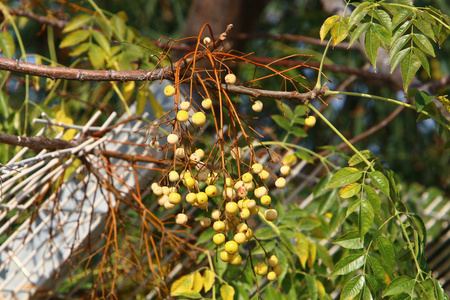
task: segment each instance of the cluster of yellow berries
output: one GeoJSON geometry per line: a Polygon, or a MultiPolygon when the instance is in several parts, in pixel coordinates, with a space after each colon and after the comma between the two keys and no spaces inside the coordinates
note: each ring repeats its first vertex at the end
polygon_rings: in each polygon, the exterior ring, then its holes
{"type": "MultiPolygon", "coordinates": [[[[174,148],[174,158],[178,163],[168,170],[164,177],[164,186],[154,182],[150,187],[158,199],[158,204],[167,209],[171,209],[182,203],[183,194],[185,202],[200,209],[208,211],[211,207],[210,217],[203,217],[200,221],[201,226],[206,228],[212,226],[215,232],[212,241],[217,246],[220,259],[233,265],[238,265],[242,263],[242,257],[239,253],[239,246],[253,239],[253,230],[249,227],[248,219],[252,216],[260,214],[260,208],[264,208],[264,219],[270,222],[277,220],[278,214],[276,210],[271,207],[272,200],[267,187],[268,182],[272,177],[276,188],[283,189],[286,185],[285,176],[290,174],[292,164],[287,163],[282,165],[279,171],[280,175],[276,180],[273,175],[259,163],[248,165],[241,164],[244,154],[244,150],[238,147],[230,149],[230,154],[242,167],[249,168],[247,172],[241,174],[236,178],[221,169],[218,173],[211,170],[207,164],[208,158],[202,149],[193,150],[183,146],[182,137],[175,133],[170,133],[167,137],[167,142],[174,148]],[[178,192],[181,186],[186,187],[186,193],[178,192]],[[175,166],[184,166],[177,171],[175,166]]],[[[179,102],[175,118],[177,122],[183,123],[189,120],[195,125],[200,126],[206,123],[205,113],[201,111],[196,112],[191,116],[189,112],[192,104],[188,101],[179,102]]],[[[259,275],[267,275],[268,280],[273,281],[279,276],[282,270],[278,263],[278,258],[273,254],[254,266],[255,273],[259,275]]],[[[178,213],[175,218],[176,223],[182,225],[187,224],[189,218],[185,213],[178,213]]],[[[176,95],[175,86],[168,85],[164,90],[165,95],[169,97],[176,95]]],[[[212,107],[212,99],[204,99],[200,105],[206,110],[212,107]]],[[[229,73],[225,78],[226,84],[235,84],[236,76],[229,73]]],[[[254,111],[261,111],[264,105],[259,101],[255,101],[252,107],[254,111]]]]}

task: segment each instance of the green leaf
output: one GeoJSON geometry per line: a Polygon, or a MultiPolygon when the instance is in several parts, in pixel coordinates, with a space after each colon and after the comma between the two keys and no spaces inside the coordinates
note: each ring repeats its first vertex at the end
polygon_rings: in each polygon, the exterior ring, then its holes
{"type": "Polygon", "coordinates": [[[375,71],[376,71],[377,52],[381,42],[379,35],[375,33],[373,26],[371,26],[366,32],[364,44],[366,53],[375,71]]]}
{"type": "Polygon", "coordinates": [[[349,198],[359,193],[361,189],[361,184],[359,183],[352,183],[352,184],[342,187],[339,192],[341,198],[349,198]]]}
{"type": "Polygon", "coordinates": [[[67,33],[74,30],[78,29],[84,25],[92,21],[93,16],[86,14],[81,14],[71,19],[67,24],[62,31],[62,33],[67,33]]]}
{"type": "Polygon", "coordinates": [[[377,246],[385,264],[384,265],[388,268],[388,272],[392,274],[395,264],[395,253],[394,248],[390,240],[384,237],[377,237],[377,246]]]}
{"type": "Polygon", "coordinates": [[[365,284],[365,277],[362,275],[358,275],[347,282],[342,291],[340,297],[341,300],[350,300],[355,298],[360,292],[363,288],[365,284]]]}
{"type": "Polygon", "coordinates": [[[337,263],[331,275],[329,276],[338,275],[344,275],[359,269],[363,266],[365,261],[365,257],[364,253],[360,253],[362,254],[353,254],[346,256],[337,263]]]}
{"type": "Polygon", "coordinates": [[[373,208],[371,204],[367,199],[363,198],[361,200],[359,215],[359,228],[360,238],[362,239],[364,236],[368,231],[372,225],[374,220],[374,213],[373,208]]]}
{"type": "Polygon", "coordinates": [[[161,105],[158,101],[154,96],[152,91],[149,89],[146,90],[148,91],[146,94],[148,97],[152,111],[155,117],[158,118],[164,114],[164,110],[161,105]]]}
{"type": "Polygon", "coordinates": [[[385,11],[380,9],[373,10],[374,14],[373,15],[380,23],[386,30],[386,31],[391,32],[392,28],[392,23],[390,15],[385,11]]]}
{"type": "Polygon", "coordinates": [[[0,34],[0,45],[1,53],[3,53],[4,57],[11,59],[12,59],[15,53],[15,45],[13,36],[10,32],[6,31],[1,31],[0,34]]]}
{"type": "Polygon", "coordinates": [[[176,296],[181,298],[182,299],[201,299],[202,297],[202,296],[199,292],[193,291],[186,291],[188,292],[183,292],[176,295],[176,296]]]}
{"type": "Polygon", "coordinates": [[[350,204],[347,209],[346,216],[347,217],[352,213],[358,209],[360,208],[361,204],[361,200],[359,197],[358,199],[350,203],[350,204]]]}
{"type": "Polygon", "coordinates": [[[104,67],[105,63],[105,54],[103,50],[99,46],[95,44],[91,44],[88,53],[89,59],[94,69],[101,69],[104,67]]]}
{"type": "Polygon", "coordinates": [[[194,274],[187,274],[189,275],[185,275],[174,281],[171,287],[170,292],[171,296],[176,296],[182,294],[180,293],[184,293],[192,291],[192,289],[194,281],[194,274]]]}
{"type": "Polygon", "coordinates": [[[363,300],[373,300],[372,294],[371,293],[368,287],[366,286],[368,285],[364,285],[364,287],[362,291],[361,290],[361,294],[360,299],[363,300]]]}
{"type": "Polygon", "coordinates": [[[362,249],[364,246],[364,239],[361,239],[358,231],[352,231],[346,234],[345,234],[337,239],[332,243],[337,244],[344,248],[351,249],[362,249]]]}
{"type": "Polygon", "coordinates": [[[92,33],[93,36],[98,45],[107,53],[111,52],[110,51],[110,44],[108,40],[105,36],[105,35],[97,31],[93,30],[92,33]]]}
{"type": "MultiPolygon", "coordinates": [[[[369,264],[372,271],[376,279],[381,282],[384,282],[386,278],[386,274],[385,271],[380,262],[376,257],[372,256],[369,255],[368,258],[369,264]]],[[[375,281],[375,282],[369,284],[373,285],[375,285],[379,284],[375,281]]]]}
{"type": "Polygon", "coordinates": [[[386,45],[390,45],[391,43],[391,35],[389,31],[384,27],[378,24],[374,24],[373,27],[373,32],[377,34],[382,42],[386,45]]]}
{"type": "Polygon", "coordinates": [[[206,269],[204,272],[204,281],[203,283],[204,291],[207,292],[211,289],[214,284],[215,280],[215,273],[210,270],[206,269]]]}
{"type": "Polygon", "coordinates": [[[126,28],[125,20],[120,16],[117,14],[115,15],[113,15],[110,20],[111,25],[114,30],[115,31],[113,31],[116,37],[119,41],[123,41],[125,36],[126,28]]]}
{"type": "Polygon", "coordinates": [[[321,41],[323,41],[330,30],[331,28],[336,22],[340,17],[339,15],[334,15],[327,18],[322,25],[319,32],[321,41]]]}
{"type": "Polygon", "coordinates": [[[368,176],[371,180],[373,185],[386,195],[389,196],[389,182],[385,175],[382,172],[378,171],[368,172],[368,176]]]}
{"type": "Polygon", "coordinates": [[[436,42],[436,38],[433,31],[431,24],[428,20],[420,20],[416,19],[412,21],[414,26],[418,28],[421,32],[427,36],[435,42],[436,42]]]}
{"type": "Polygon", "coordinates": [[[426,243],[427,237],[427,233],[425,225],[421,217],[415,214],[409,214],[409,218],[413,227],[418,234],[420,239],[421,245],[424,247],[426,243]]]}
{"type": "Polygon", "coordinates": [[[279,109],[283,114],[283,116],[282,117],[287,119],[290,123],[294,118],[294,113],[290,107],[290,106],[280,101],[277,101],[276,104],[279,109]]]}
{"type": "Polygon", "coordinates": [[[300,104],[302,105],[297,105],[294,110],[294,115],[297,116],[302,116],[306,115],[306,109],[305,105],[304,105],[300,104]]]}
{"type": "Polygon", "coordinates": [[[333,259],[327,249],[323,246],[319,244],[316,244],[317,248],[317,256],[322,262],[325,266],[331,269],[335,268],[334,267],[333,259]]]}
{"type": "MultiPolygon", "coordinates": [[[[309,299],[314,300],[318,299],[318,290],[317,283],[314,277],[309,274],[305,273],[303,273],[305,277],[309,293],[310,297],[309,299]]],[[[275,297],[273,298],[267,298],[266,296],[266,299],[276,299],[275,297]]]]}
{"type": "Polygon", "coordinates": [[[429,104],[435,99],[435,97],[427,94],[426,92],[422,91],[418,91],[415,95],[414,97],[415,101],[415,106],[417,110],[418,114],[419,113],[429,104]]]}
{"type": "Polygon", "coordinates": [[[379,216],[381,209],[381,201],[379,196],[375,190],[370,186],[366,185],[364,185],[364,189],[366,194],[367,199],[371,204],[373,208],[374,212],[374,217],[379,217],[379,216]]]}
{"type": "Polygon", "coordinates": [[[299,159],[307,161],[309,163],[314,163],[314,162],[310,154],[307,152],[303,150],[299,150],[295,152],[295,154],[299,159]]]}
{"type": "Polygon", "coordinates": [[[430,68],[428,60],[425,54],[419,49],[413,48],[413,50],[414,54],[418,57],[422,65],[422,66],[427,73],[429,77],[431,77],[430,68]]]}
{"type": "Polygon", "coordinates": [[[235,291],[233,287],[227,284],[225,284],[220,287],[220,294],[223,299],[224,300],[233,300],[234,298],[235,291]]]}
{"type": "Polygon", "coordinates": [[[349,33],[348,18],[343,18],[332,25],[330,32],[334,46],[338,44],[344,40],[347,36],[349,33]]]}
{"type": "Polygon", "coordinates": [[[339,170],[334,174],[326,188],[335,188],[344,186],[355,182],[359,180],[362,176],[362,172],[355,168],[350,167],[346,167],[339,170]]]}
{"type": "Polygon", "coordinates": [[[389,62],[392,63],[393,63],[394,58],[405,45],[411,38],[413,36],[410,34],[408,34],[401,37],[392,44],[389,53],[389,62]]]}
{"type": "Polygon", "coordinates": [[[421,63],[418,57],[411,51],[410,50],[400,64],[403,81],[403,85],[404,91],[407,91],[409,85],[415,75],[419,69],[421,65],[421,63]]]}
{"type": "Polygon", "coordinates": [[[278,237],[278,235],[273,228],[269,227],[262,227],[258,229],[257,229],[255,233],[253,234],[260,240],[269,240],[278,237]]]}
{"type": "Polygon", "coordinates": [[[397,277],[389,283],[384,292],[382,297],[383,297],[394,295],[404,293],[410,294],[412,292],[415,282],[415,280],[407,276],[399,276],[401,277],[397,277]]]}
{"type": "Polygon", "coordinates": [[[287,119],[280,115],[272,115],[271,117],[276,123],[276,124],[282,128],[287,131],[290,131],[291,127],[291,125],[289,121],[287,119]]]}
{"type": "Polygon", "coordinates": [[[138,91],[136,99],[136,116],[140,116],[145,110],[146,105],[148,97],[147,95],[148,93],[147,89],[142,89],[138,91]]]}
{"type": "Polygon", "coordinates": [[[361,156],[362,155],[366,160],[371,161],[376,158],[370,150],[363,150],[358,153],[360,154],[355,154],[349,159],[348,163],[351,167],[359,164],[363,162],[364,162],[361,156]]]}
{"type": "Polygon", "coordinates": [[[392,28],[394,29],[399,25],[402,23],[407,19],[413,14],[413,11],[411,9],[405,8],[406,9],[401,9],[397,11],[394,15],[392,19],[392,28]]]}
{"type": "Polygon", "coordinates": [[[395,32],[392,37],[391,42],[394,43],[402,36],[403,36],[406,31],[411,25],[411,20],[408,20],[402,24],[395,32]]]}
{"type": "Polygon", "coordinates": [[[374,4],[367,2],[362,2],[353,10],[349,18],[349,25],[348,23],[349,28],[351,28],[355,25],[359,23],[367,14],[369,11],[368,5],[369,6],[374,4]]]}
{"type": "Polygon", "coordinates": [[[289,132],[293,134],[294,136],[299,137],[305,137],[309,135],[300,127],[298,126],[292,126],[289,132]]]}
{"type": "Polygon", "coordinates": [[[349,44],[349,48],[353,45],[355,41],[359,39],[361,35],[367,31],[367,28],[372,24],[368,23],[364,23],[360,25],[352,32],[351,31],[351,36],[349,44]]]}
{"type": "Polygon", "coordinates": [[[78,56],[89,50],[90,44],[89,42],[84,42],[74,48],[69,54],[69,56],[75,57],[73,56],[78,56]]]}
{"type": "Polygon", "coordinates": [[[411,48],[407,48],[405,49],[400,51],[392,58],[391,67],[390,73],[393,74],[392,73],[397,67],[399,63],[403,61],[403,60],[406,56],[411,50],[411,48]]]}
{"type": "Polygon", "coordinates": [[[89,37],[91,32],[88,30],[77,30],[70,33],[64,37],[59,46],[61,48],[69,47],[72,46],[77,45],[84,41],[89,37]]]}
{"type": "Polygon", "coordinates": [[[426,36],[422,34],[414,34],[413,36],[413,40],[416,45],[424,52],[433,57],[435,57],[435,54],[433,46],[426,36]]]}

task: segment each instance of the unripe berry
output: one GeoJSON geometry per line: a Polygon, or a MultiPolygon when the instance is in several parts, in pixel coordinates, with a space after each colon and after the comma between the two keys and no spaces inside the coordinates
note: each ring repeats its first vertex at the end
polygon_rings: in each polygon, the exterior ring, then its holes
{"type": "Polygon", "coordinates": [[[208,98],[206,99],[204,99],[201,104],[204,109],[210,109],[212,106],[212,100],[208,98]]]}
{"type": "Polygon", "coordinates": [[[213,236],[213,241],[216,245],[220,245],[224,243],[225,241],[225,235],[221,233],[218,233],[213,236]]]}
{"type": "Polygon", "coordinates": [[[245,233],[240,232],[236,234],[235,234],[233,239],[235,239],[233,240],[237,242],[235,243],[242,244],[246,241],[246,237],[245,233]]]}
{"type": "Polygon", "coordinates": [[[213,228],[216,232],[220,232],[224,230],[225,228],[225,223],[222,221],[218,220],[213,223],[213,228]]]}
{"type": "Polygon", "coordinates": [[[283,189],[286,185],[286,179],[283,177],[279,177],[275,182],[275,186],[280,189],[283,189]]]}
{"type": "Polygon", "coordinates": [[[270,175],[271,174],[267,171],[266,170],[262,170],[258,175],[261,180],[264,181],[268,180],[270,175]]]}
{"type": "Polygon", "coordinates": [[[211,224],[211,219],[206,217],[202,218],[200,221],[200,225],[203,227],[209,227],[211,224]]]}
{"type": "Polygon", "coordinates": [[[251,215],[251,213],[249,209],[248,208],[244,208],[240,211],[239,216],[242,220],[247,220],[251,215]]]}
{"type": "Polygon", "coordinates": [[[169,181],[172,182],[177,182],[180,178],[180,177],[178,173],[179,172],[174,171],[170,171],[172,172],[169,172],[169,181]]]}
{"type": "Polygon", "coordinates": [[[260,200],[262,205],[263,205],[267,206],[271,204],[271,197],[269,195],[265,195],[263,196],[262,196],[260,200]]]}
{"type": "Polygon", "coordinates": [[[179,204],[181,201],[181,195],[179,193],[175,193],[173,192],[169,194],[169,202],[173,204],[179,204]]]}
{"type": "Polygon", "coordinates": [[[221,215],[221,211],[216,209],[212,211],[211,214],[211,218],[215,220],[219,220],[221,215]]]}
{"type": "Polygon", "coordinates": [[[209,176],[207,171],[204,171],[197,173],[197,179],[201,182],[205,182],[207,181],[209,176]]]}
{"type": "Polygon", "coordinates": [[[199,192],[198,194],[197,192],[197,200],[196,202],[201,205],[207,203],[208,199],[208,198],[207,194],[203,192],[199,192]]]}
{"type": "Polygon", "coordinates": [[[291,170],[290,166],[285,165],[280,168],[280,173],[285,176],[289,175],[291,170]]]}
{"type": "Polygon", "coordinates": [[[285,166],[289,166],[291,167],[296,164],[298,160],[296,155],[291,153],[292,154],[288,154],[283,158],[282,163],[285,166]]]}
{"type": "Polygon", "coordinates": [[[191,103],[188,101],[184,101],[179,104],[179,108],[182,110],[187,111],[190,109],[191,103]]]}
{"type": "Polygon", "coordinates": [[[282,272],[282,267],[280,265],[276,265],[273,269],[273,270],[277,276],[280,276],[282,272]]]}
{"type": "Polygon", "coordinates": [[[263,103],[261,101],[257,100],[252,106],[252,110],[256,112],[261,112],[263,108],[263,103]]]}
{"type": "Polygon", "coordinates": [[[188,219],[187,215],[183,213],[179,213],[178,215],[177,213],[176,219],[176,223],[180,225],[185,225],[187,223],[188,219]]]}
{"type": "Polygon", "coordinates": [[[255,189],[254,193],[255,197],[260,198],[264,196],[265,195],[267,195],[268,191],[266,187],[262,186],[260,187],[255,189]]]}
{"type": "Polygon", "coordinates": [[[259,208],[260,207],[256,206],[254,207],[248,210],[250,210],[250,215],[255,215],[259,213],[259,208]]]}
{"type": "Polygon", "coordinates": [[[208,185],[205,190],[206,195],[209,197],[216,197],[219,193],[219,192],[216,186],[212,185],[208,185]]]}
{"type": "Polygon", "coordinates": [[[233,74],[227,74],[225,77],[225,82],[228,84],[233,85],[235,84],[237,79],[235,75],[233,74]]]}
{"type": "Polygon", "coordinates": [[[228,202],[226,205],[225,209],[228,214],[235,214],[239,209],[239,208],[236,202],[228,202]]]}
{"type": "Polygon", "coordinates": [[[242,262],[242,258],[240,254],[237,254],[233,256],[229,261],[232,265],[240,265],[242,262]]]}
{"type": "Polygon", "coordinates": [[[169,85],[164,88],[164,94],[168,97],[174,96],[176,92],[176,91],[174,87],[175,86],[169,85]]]}
{"type": "Polygon", "coordinates": [[[277,266],[279,261],[276,255],[272,255],[269,259],[268,261],[270,266],[273,267],[277,266]]]}
{"type": "Polygon", "coordinates": [[[256,163],[252,165],[252,169],[254,173],[258,174],[259,173],[263,170],[263,165],[259,163],[256,163]]]}
{"type": "Polygon", "coordinates": [[[276,210],[274,209],[270,209],[266,210],[264,215],[266,220],[269,221],[274,221],[276,220],[278,215],[276,210]]]}
{"type": "Polygon", "coordinates": [[[232,187],[234,186],[234,182],[232,178],[228,177],[225,179],[225,185],[228,187],[232,187]]]}
{"type": "Polygon", "coordinates": [[[266,275],[268,271],[268,267],[264,262],[260,262],[254,266],[254,270],[256,274],[261,275],[266,275]]]}
{"type": "Polygon", "coordinates": [[[200,126],[204,125],[206,122],[206,117],[204,113],[202,112],[198,112],[192,115],[192,121],[195,125],[200,126]]]}
{"type": "Polygon", "coordinates": [[[243,174],[242,176],[242,180],[244,183],[248,183],[252,181],[253,179],[253,178],[252,174],[248,172],[248,173],[243,174]]]}
{"type": "Polygon", "coordinates": [[[186,202],[190,204],[192,204],[196,202],[197,198],[197,194],[195,193],[191,193],[193,192],[189,193],[186,196],[186,202]]]}
{"type": "Polygon", "coordinates": [[[234,254],[237,253],[238,249],[238,244],[234,241],[228,241],[227,243],[226,241],[225,247],[225,251],[230,254],[234,254]]]}
{"type": "Polygon", "coordinates": [[[168,143],[173,145],[177,143],[179,141],[179,137],[175,134],[169,134],[167,137],[167,141],[168,143]]]}
{"type": "Polygon", "coordinates": [[[305,125],[309,127],[313,127],[316,123],[316,118],[313,116],[308,116],[305,120],[305,125]]]}
{"type": "Polygon", "coordinates": [[[270,271],[267,275],[267,279],[270,281],[272,281],[276,280],[277,276],[275,272],[274,271],[270,271]]]}

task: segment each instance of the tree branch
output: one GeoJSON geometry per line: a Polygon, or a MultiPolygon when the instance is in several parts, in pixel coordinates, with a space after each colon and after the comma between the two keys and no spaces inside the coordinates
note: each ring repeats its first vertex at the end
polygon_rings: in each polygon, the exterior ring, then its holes
{"type": "Polygon", "coordinates": [[[51,139],[44,136],[30,137],[21,137],[21,136],[5,134],[0,132],[0,143],[2,143],[16,146],[27,147],[37,151],[46,149],[47,150],[52,151],[60,149],[64,149],[71,148],[79,144],[76,140],[68,141],[60,139],[51,139]]]}

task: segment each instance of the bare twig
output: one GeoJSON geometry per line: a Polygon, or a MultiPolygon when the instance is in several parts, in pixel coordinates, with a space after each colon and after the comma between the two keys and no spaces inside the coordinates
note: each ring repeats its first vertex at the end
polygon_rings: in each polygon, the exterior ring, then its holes
{"type": "Polygon", "coordinates": [[[64,149],[71,148],[80,144],[76,140],[70,141],[59,139],[51,139],[43,136],[31,137],[23,137],[15,135],[5,134],[0,132],[0,143],[2,143],[17,146],[27,147],[34,150],[41,150],[45,149],[51,151],[59,149],[64,149]]]}

